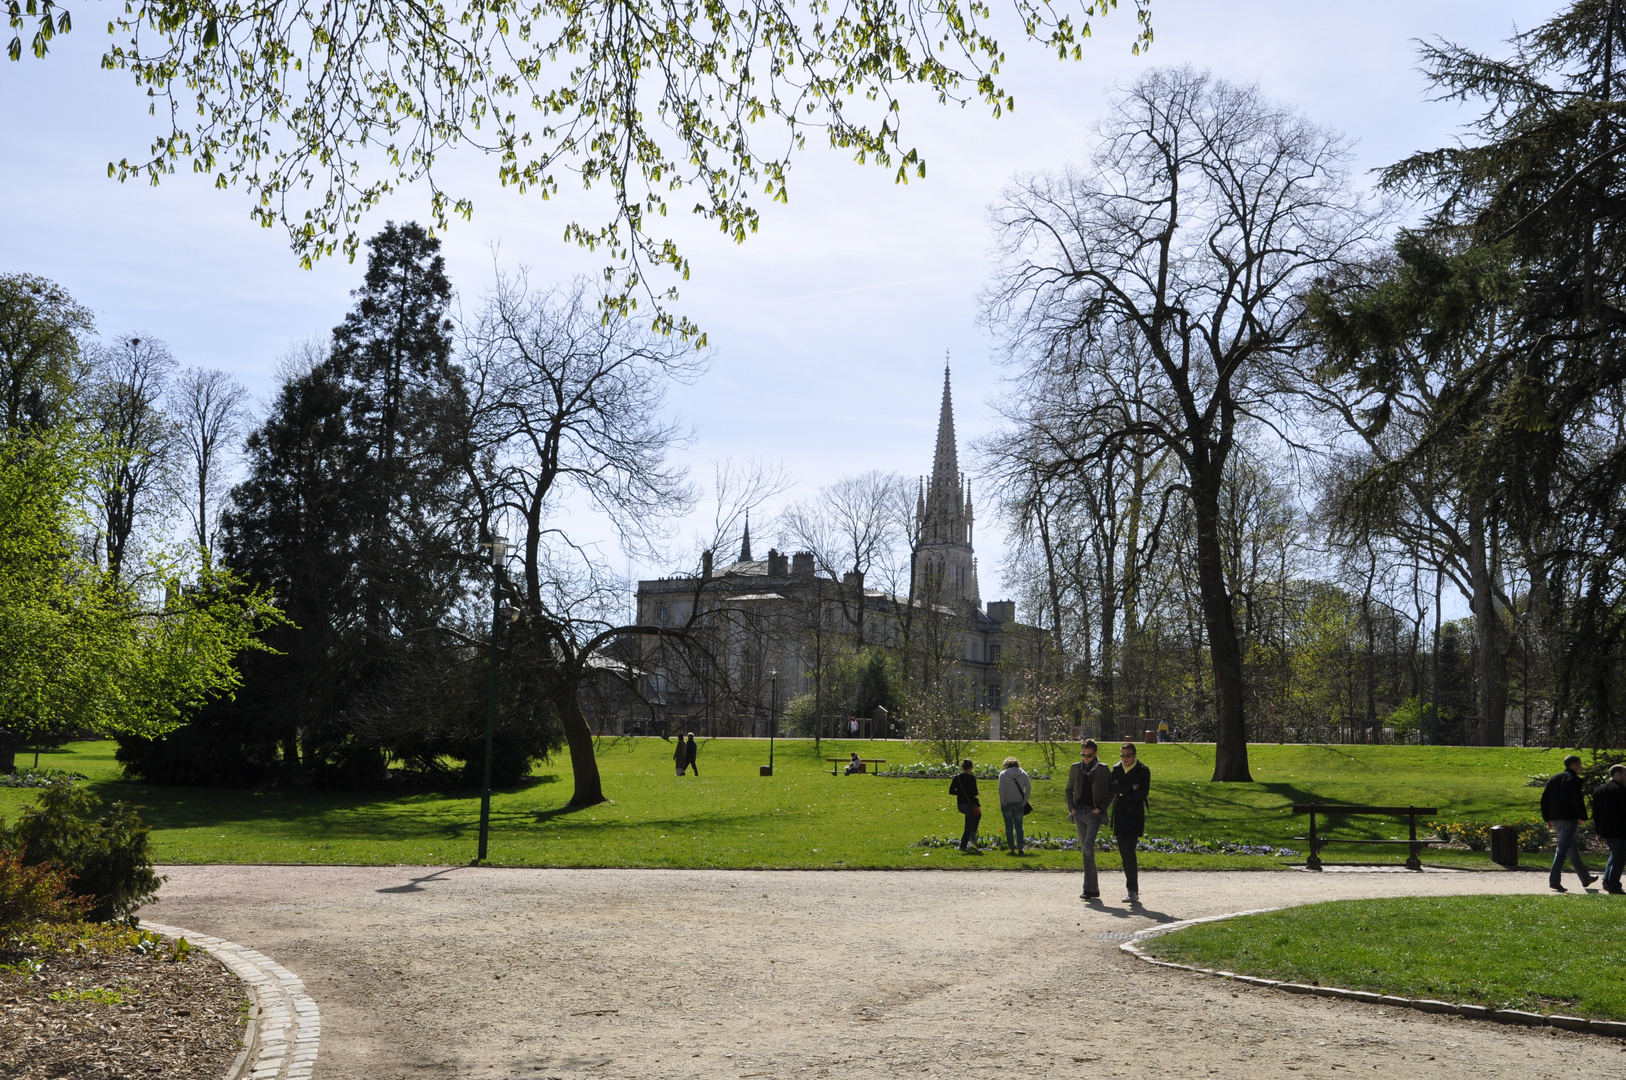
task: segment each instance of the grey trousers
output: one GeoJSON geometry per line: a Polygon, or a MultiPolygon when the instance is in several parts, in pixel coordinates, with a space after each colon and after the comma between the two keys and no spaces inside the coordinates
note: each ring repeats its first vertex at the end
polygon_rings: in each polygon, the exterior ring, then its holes
{"type": "Polygon", "coordinates": [[[1083,893],[1087,896],[1097,896],[1100,891],[1095,856],[1095,844],[1102,822],[1102,815],[1093,813],[1088,810],[1078,810],[1075,825],[1082,855],[1084,876],[1083,893]]]}

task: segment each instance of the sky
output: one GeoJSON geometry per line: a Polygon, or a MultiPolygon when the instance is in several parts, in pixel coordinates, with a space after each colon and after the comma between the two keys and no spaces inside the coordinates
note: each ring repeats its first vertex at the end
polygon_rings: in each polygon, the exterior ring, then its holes
{"type": "MultiPolygon", "coordinates": [[[[1389,2],[1153,0],[1154,46],[1133,56],[1134,11],[1125,7],[1098,19],[1077,63],[1008,37],[1004,80],[1017,108],[996,120],[983,108],[908,101],[902,136],[927,160],[927,176],[902,187],[887,171],[813,145],[793,163],[788,204],[764,204],[760,230],[739,246],[694,222],[673,223],[693,266],[677,307],[709,334],[709,371],[697,384],[673,389],[672,407],[696,432],[683,456],[703,483],[714,460],[755,458],[782,463],[794,482],[783,499],[805,498],[842,476],[874,468],[914,475],[929,471],[946,357],[952,364],[961,464],[976,486],[975,440],[994,431],[1002,378],[997,341],[976,317],[992,264],[988,210],[1016,174],[1057,169],[1089,154],[1092,126],[1104,115],[1110,90],[1151,67],[1188,64],[1262,91],[1351,139],[1356,176],[1458,137],[1472,110],[1430,100],[1416,61],[1416,39],[1439,37],[1494,53],[1515,28],[1528,28],[1552,14],[1550,2],[1389,2]]],[[[280,358],[302,339],[326,335],[349,307],[364,266],[334,257],[302,270],[283,233],[251,222],[248,195],[180,174],[157,186],[108,179],[108,162],[141,155],[157,129],[129,75],[101,70],[103,6],[68,0],[77,29],[55,41],[45,61],[0,62],[0,114],[8,118],[0,164],[0,272],[28,272],[54,279],[94,312],[103,335],[137,334],[164,339],[181,364],[225,369],[266,400],[280,358]]],[[[444,158],[446,184],[473,193],[475,214],[441,234],[461,308],[471,314],[499,268],[527,267],[534,283],[596,271],[598,260],[560,239],[570,217],[592,220],[597,208],[588,196],[564,187],[551,203],[497,186],[494,163],[469,149],[444,158]]],[[[990,507],[979,505],[977,544],[985,600],[1006,592],[999,571],[1003,542],[990,507]]],[[[410,188],[390,198],[362,228],[365,235],[392,219],[428,218],[428,192],[410,188]]],[[[620,570],[613,536],[603,535],[600,550],[620,570]]],[[[683,568],[675,566],[633,566],[639,577],[683,568]]]]}

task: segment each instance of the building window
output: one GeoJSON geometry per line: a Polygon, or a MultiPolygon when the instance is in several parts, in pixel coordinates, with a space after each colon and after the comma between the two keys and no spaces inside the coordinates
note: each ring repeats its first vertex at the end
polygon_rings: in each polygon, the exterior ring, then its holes
{"type": "Polygon", "coordinates": [[[1000,644],[990,644],[988,647],[988,662],[993,663],[997,662],[1000,658],[1001,648],[1000,644]]]}
{"type": "Polygon", "coordinates": [[[666,626],[668,622],[668,609],[665,607],[659,607],[656,612],[656,624],[662,626],[666,626]]]}
{"type": "Polygon", "coordinates": [[[1002,708],[1002,686],[998,684],[989,684],[987,688],[988,702],[990,708],[1002,708]]]}

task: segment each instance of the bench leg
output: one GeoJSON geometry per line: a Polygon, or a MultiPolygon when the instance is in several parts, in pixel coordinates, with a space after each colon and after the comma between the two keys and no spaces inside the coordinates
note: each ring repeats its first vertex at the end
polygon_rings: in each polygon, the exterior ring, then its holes
{"type": "Polygon", "coordinates": [[[1316,871],[1322,870],[1322,862],[1319,857],[1319,850],[1322,845],[1318,842],[1312,841],[1310,845],[1310,854],[1306,864],[1308,869],[1316,871]]]}
{"type": "Polygon", "coordinates": [[[1420,855],[1423,845],[1414,843],[1409,846],[1410,855],[1405,864],[1408,869],[1415,871],[1421,871],[1422,867],[1420,855]]]}

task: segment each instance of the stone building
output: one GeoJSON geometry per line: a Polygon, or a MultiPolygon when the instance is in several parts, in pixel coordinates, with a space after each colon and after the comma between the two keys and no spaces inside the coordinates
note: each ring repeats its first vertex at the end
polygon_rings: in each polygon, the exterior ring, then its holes
{"type": "MultiPolygon", "coordinates": [[[[771,551],[755,559],[747,520],[737,558],[720,566],[708,560],[700,575],[676,575],[637,583],[637,622],[675,631],[672,644],[646,637],[640,650],[641,690],[655,712],[657,729],[683,728],[715,734],[766,734],[767,720],[795,697],[811,690],[821,660],[857,644],[898,646],[907,638],[915,655],[931,653],[961,686],[966,702],[997,720],[1005,698],[1001,658],[1017,626],[1014,601],[981,602],[973,538],[974,516],[969,482],[959,470],[950,379],[946,370],[932,470],[919,484],[909,596],[867,587],[861,575],[849,574],[840,580],[818,570],[813,553],[771,551]]],[[[848,704],[830,701],[819,710],[837,724],[846,714],[848,704]]],[[[865,724],[876,735],[888,733],[865,724]]]]}

